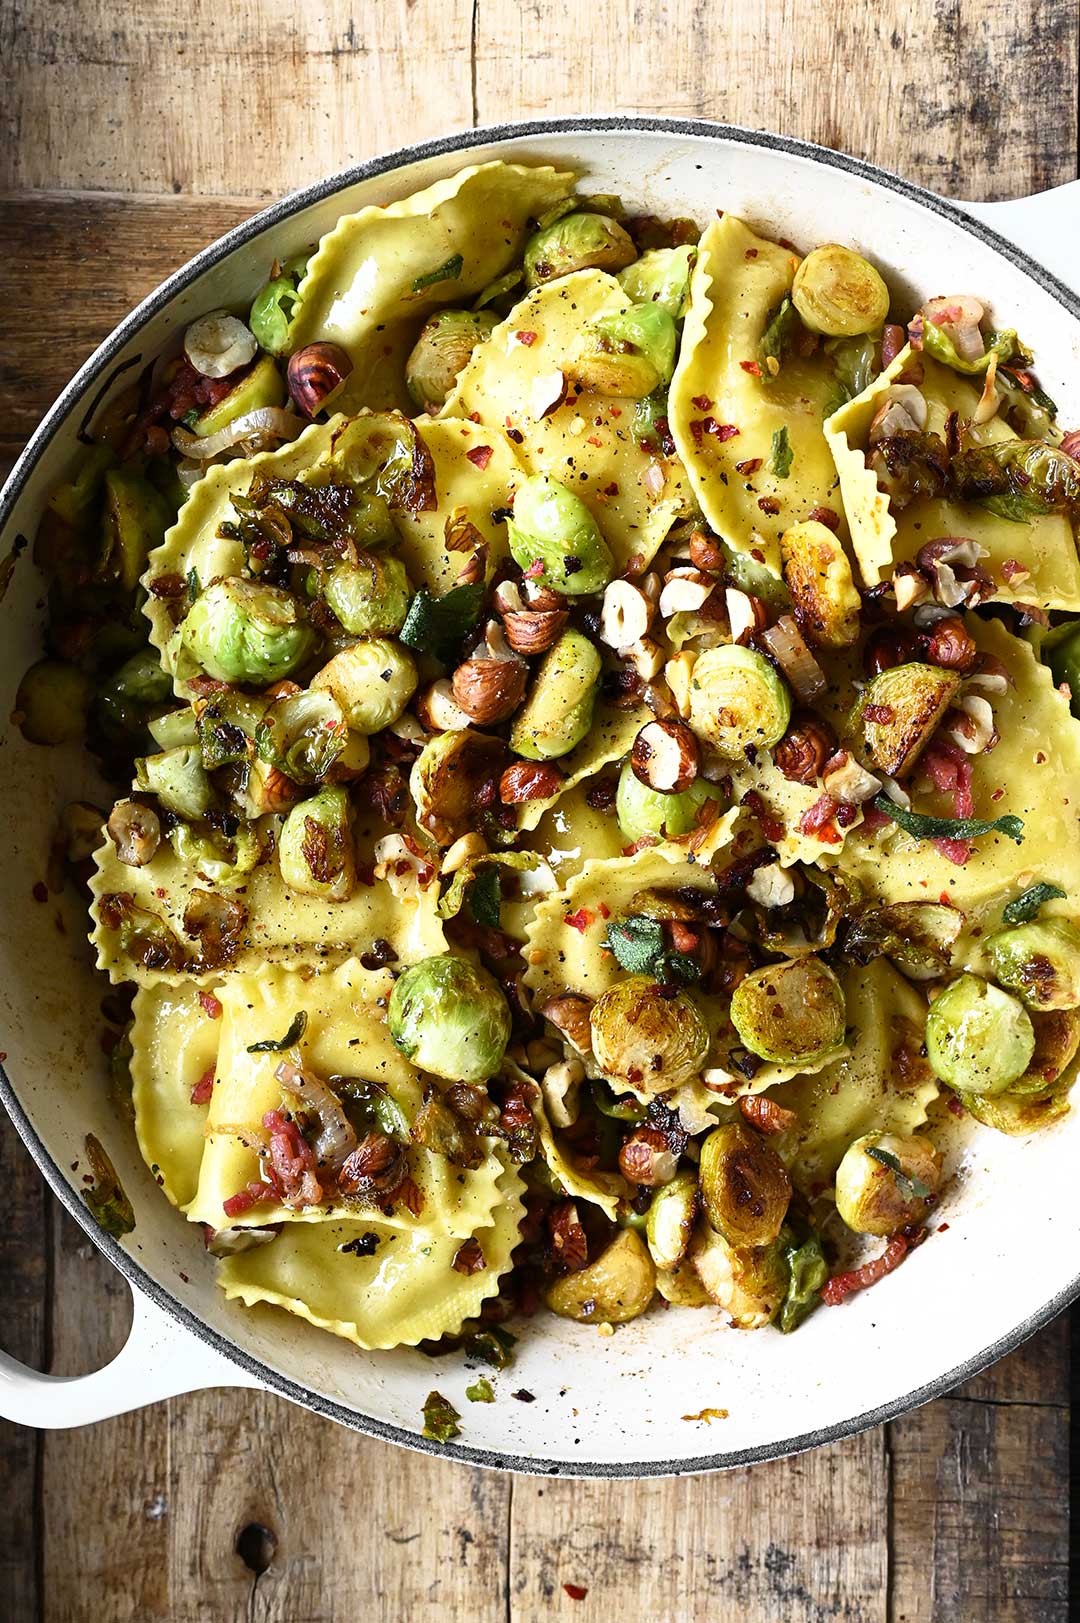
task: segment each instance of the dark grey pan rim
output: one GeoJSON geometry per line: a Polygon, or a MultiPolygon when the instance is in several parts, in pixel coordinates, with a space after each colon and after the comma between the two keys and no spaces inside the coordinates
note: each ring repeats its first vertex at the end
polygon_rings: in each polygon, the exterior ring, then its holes
{"type": "MultiPolygon", "coordinates": [[[[535,136],[643,131],[734,142],[801,157],[866,179],[912,201],[967,231],[1029,276],[1079,320],[1080,298],[1053,275],[982,223],[936,195],[867,162],[806,142],[697,119],[617,115],[568,117],[485,127],[407,147],[349,168],[273,204],[219,239],[167,279],[116,328],[77,372],[39,424],[0,495],[0,537],[7,526],[17,500],[57,426],[105,374],[121,348],[173,297],[202,273],[271,226],[351,185],[424,159],[455,153],[465,148],[535,136]]],[[[205,1324],[195,1313],[181,1304],[97,1223],[39,1137],[0,1064],[0,1100],[55,1195],[98,1248],[131,1283],[194,1336],[278,1394],[355,1431],[439,1457],[525,1474],[603,1479],[677,1476],[737,1467],[788,1456],[851,1436],[900,1416],[969,1379],[1016,1348],[1080,1296],[1080,1274],[1005,1336],[923,1386],[845,1421],[754,1448],[665,1461],[592,1462],[576,1459],[547,1461],[461,1445],[441,1444],[345,1407],[293,1382],[205,1324]]]]}

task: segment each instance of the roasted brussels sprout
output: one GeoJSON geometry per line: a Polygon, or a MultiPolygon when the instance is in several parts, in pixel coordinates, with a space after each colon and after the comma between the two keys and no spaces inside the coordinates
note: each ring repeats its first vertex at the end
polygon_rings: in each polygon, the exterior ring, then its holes
{"type": "Polygon", "coordinates": [[[777,743],[787,730],[791,715],[791,695],[783,679],[765,657],[749,648],[731,644],[706,650],[697,657],[691,673],[689,697],[691,725],[696,733],[708,740],[721,755],[734,760],[744,756],[748,747],[768,748],[777,743]]]}
{"type": "Polygon", "coordinates": [[[701,1225],[693,1238],[689,1256],[711,1300],[727,1312],[735,1329],[762,1329],[775,1318],[787,1290],[788,1276],[780,1246],[774,1243],[758,1247],[737,1248],[708,1225],[701,1225]]]}
{"type": "Polygon", "coordinates": [[[958,1096],[965,1109],[979,1122],[1009,1136],[1026,1136],[1054,1123],[1069,1112],[1068,1088],[1041,1096],[1017,1095],[1011,1091],[994,1095],[978,1094],[959,1091],[958,1096]]]}
{"type": "Polygon", "coordinates": [[[299,604],[290,593],[268,585],[233,577],[213,582],[200,593],[179,629],[180,639],[204,672],[215,679],[230,683],[266,685],[285,678],[308,658],[316,646],[316,632],[303,617],[299,604]]]}
{"type": "Polygon", "coordinates": [[[781,542],[784,575],[802,631],[812,642],[822,647],[839,648],[851,646],[858,638],[860,627],[861,596],[854,585],[850,563],[838,538],[825,524],[811,520],[794,525],[786,531],[781,542]]]}
{"type": "Polygon", "coordinates": [[[652,1301],[656,1286],[656,1271],[646,1246],[634,1229],[622,1229],[594,1262],[557,1280],[545,1293],[545,1303],[556,1315],[583,1323],[614,1324],[626,1322],[643,1314],[652,1301]]]}
{"type": "Polygon", "coordinates": [[[383,636],[397,633],[404,624],[412,592],[404,566],[397,557],[363,553],[355,564],[339,563],[328,573],[322,588],[322,596],[346,631],[355,636],[383,636]]]}
{"type": "Polygon", "coordinates": [[[251,307],[248,326],[259,345],[271,355],[282,356],[288,352],[290,329],[300,303],[297,290],[306,270],[309,255],[305,253],[288,260],[280,269],[279,274],[270,278],[257,293],[251,307]]]}
{"type": "Polygon", "coordinates": [[[961,678],[956,672],[913,661],[878,672],[865,687],[855,711],[854,724],[861,730],[872,766],[897,779],[910,773],[960,686],[961,678]]]}
{"type": "Polygon", "coordinates": [[[923,1223],[941,1182],[941,1158],[929,1139],[923,1137],[872,1133],[855,1140],[846,1151],[836,1172],[836,1204],[840,1217],[853,1232],[882,1236],[889,1235],[906,1226],[923,1223]]]}
{"type": "Polygon", "coordinates": [[[570,597],[594,594],[604,589],[614,573],[613,557],[590,511],[576,494],[546,474],[535,474],[517,487],[512,518],[507,521],[508,542],[513,559],[534,579],[570,597]]]}
{"type": "Polygon", "coordinates": [[[538,231],[527,242],[524,254],[526,281],[529,288],[575,271],[592,268],[614,273],[631,263],[638,256],[633,242],[625,230],[612,218],[592,212],[571,212],[538,231]]]}
{"type": "Polygon", "coordinates": [[[531,760],[551,760],[567,754],[586,736],[591,725],[601,671],[601,658],[596,648],[582,632],[567,629],[543,658],[537,670],[525,702],[513,720],[509,744],[515,753],[531,760]]]}
{"type": "Polygon", "coordinates": [[[324,787],[319,793],[301,802],[289,812],[278,836],[278,853],[281,875],[289,889],[333,902],[345,901],[351,896],[356,884],[355,854],[349,823],[349,803],[346,791],[340,787],[324,787]]]}
{"type": "Polygon", "coordinates": [[[1035,1034],[1035,1048],[1027,1069],[1009,1088],[1009,1095],[1035,1097],[1044,1096],[1052,1092],[1080,1049],[1080,1010],[1059,1010],[1045,1011],[1031,1010],[1029,1014],[1035,1034]]]}
{"type": "Polygon", "coordinates": [[[15,696],[14,716],[24,737],[32,744],[57,745],[82,737],[94,691],[92,681],[76,666],[53,659],[45,659],[34,664],[24,675],[15,696]]]}
{"type": "Polygon", "coordinates": [[[671,1269],[656,1269],[656,1288],[659,1295],[671,1305],[692,1308],[701,1308],[709,1305],[713,1302],[688,1254],[682,1262],[671,1269]]]}
{"type": "Polygon", "coordinates": [[[583,335],[581,350],[566,361],[564,373],[582,389],[605,396],[640,399],[668,385],[674,369],[677,336],[674,319],[660,304],[645,303],[598,319],[583,335]]]}
{"type": "Polygon", "coordinates": [[[1026,1072],[1034,1053],[1035,1039],[1032,1021],[1020,1000],[973,974],[964,974],[938,995],[929,1009],[926,1025],[926,1047],[930,1064],[938,1078],[957,1090],[980,1095],[992,1095],[1001,1093],[1026,1072]]]}
{"type": "Polygon", "coordinates": [[[418,407],[432,413],[437,412],[445,402],[476,346],[490,336],[498,321],[497,316],[486,310],[443,309],[431,316],[425,324],[406,362],[405,375],[409,394],[418,407]]]}
{"type": "Polygon", "coordinates": [[[512,1015],[502,991],[489,972],[451,953],[430,957],[407,969],[395,983],[389,1004],[388,1027],[394,1043],[415,1066],[449,1080],[475,1083],[488,1079],[498,1071],[510,1035],[512,1015]]]}
{"type": "Polygon", "coordinates": [[[327,689],[338,702],[351,729],[366,736],[376,733],[392,724],[401,716],[417,686],[416,666],[408,650],[399,643],[385,638],[371,638],[357,643],[341,651],[311,679],[311,689],[327,689]]]}
{"type": "Polygon", "coordinates": [[[176,822],[168,833],[169,841],[177,857],[186,867],[195,870],[199,877],[218,887],[241,884],[263,856],[263,845],[257,830],[249,826],[241,827],[230,840],[207,826],[201,829],[183,822],[176,822]]]}
{"type": "Polygon", "coordinates": [[[1043,1011],[1072,1009],[1080,1006],[1080,929],[1070,921],[1051,917],[999,932],[990,938],[987,945],[996,978],[1004,986],[1017,993],[1030,1008],[1043,1011]]]}
{"type": "Polygon", "coordinates": [[[181,746],[135,761],[136,786],[139,790],[155,794],[162,805],[177,816],[190,820],[202,818],[212,807],[214,798],[212,785],[204,767],[200,750],[193,746],[181,746]]]}
{"type": "Polygon", "coordinates": [[[656,1190],[646,1216],[646,1237],[650,1253],[658,1269],[673,1270],[684,1258],[693,1232],[698,1209],[698,1179],[692,1170],[683,1168],[672,1181],[656,1190]]]}
{"type": "Polygon", "coordinates": [[[175,514],[157,489],[145,476],[131,467],[111,468],[105,475],[102,526],[102,554],[99,572],[104,579],[117,581],[124,591],[134,592],[145,567],[150,551],[160,544],[175,514]]]}
{"type": "Polygon", "coordinates": [[[792,1186],[785,1165],[771,1143],[744,1122],[738,1121],[715,1128],[702,1142],[699,1170],[700,1191],[704,1212],[711,1226],[735,1247],[768,1246],[778,1236],[791,1200],[792,1186]]]}
{"type": "Polygon", "coordinates": [[[804,324],[810,331],[831,337],[847,337],[870,333],[882,327],[888,315],[890,299],[888,290],[878,271],[859,254],[841,245],[827,244],[811,251],[798,267],[792,288],[792,300],[804,324]]]}
{"type": "MultiPolygon", "coordinates": [[[[309,784],[321,781],[343,758],[350,743],[357,735],[349,733],[344,711],[334,695],[327,689],[314,687],[281,697],[268,705],[255,729],[255,742],[260,760],[267,762],[297,784],[309,784]]],[[[210,764],[215,758],[201,717],[200,736],[204,762],[210,764]]],[[[238,740],[237,749],[244,750],[244,744],[238,740]]]]}
{"type": "Polygon", "coordinates": [[[210,407],[194,421],[191,432],[198,438],[209,437],[220,432],[241,417],[258,409],[284,406],[287,396],[285,382],[273,360],[268,355],[262,357],[233,387],[217,404],[210,407]]]}
{"type": "Polygon", "coordinates": [[[116,461],[115,453],[107,445],[96,444],[79,448],[78,461],[69,478],[54,487],[47,500],[47,510],[73,529],[78,530],[86,524],[102,489],[105,474],[116,461]]]}
{"type": "Polygon", "coordinates": [[[707,1055],[710,1041],[708,1030],[695,1002],[682,990],[672,995],[646,975],[632,975],[609,988],[593,1006],[590,1018],[594,1058],[606,1079],[651,1095],[666,1092],[697,1076],[707,1055]]]}
{"type": "Polygon", "coordinates": [[[922,978],[941,973],[949,967],[952,949],[964,925],[965,915],[958,909],[944,903],[914,901],[881,905],[873,903],[866,905],[848,919],[843,938],[844,954],[859,964],[865,964],[882,955],[888,956],[911,976],[922,978]]]}
{"type": "Polygon", "coordinates": [[[700,777],[686,790],[674,795],[651,790],[638,779],[628,760],[621,770],[616,799],[616,812],[620,830],[630,844],[649,836],[674,838],[690,832],[695,826],[701,807],[710,800],[720,801],[723,797],[721,788],[700,777]]]}
{"type": "Polygon", "coordinates": [[[502,740],[467,729],[441,733],[428,741],[413,764],[409,784],[419,826],[441,846],[447,846],[476,827],[477,792],[499,774],[505,761],[506,749],[502,740]]]}
{"type": "Polygon", "coordinates": [[[806,1064],[840,1048],[845,1033],[845,1000],[842,986],[833,971],[817,956],[809,956],[763,967],[744,977],[732,995],[730,1017],[743,1044],[753,1053],[765,1059],[786,1064],[806,1064]]]}
{"type": "Polygon", "coordinates": [[[629,298],[636,304],[656,304],[677,321],[683,316],[688,299],[690,275],[697,252],[695,245],[685,244],[679,247],[654,249],[645,253],[637,260],[620,271],[617,278],[629,298]]]}

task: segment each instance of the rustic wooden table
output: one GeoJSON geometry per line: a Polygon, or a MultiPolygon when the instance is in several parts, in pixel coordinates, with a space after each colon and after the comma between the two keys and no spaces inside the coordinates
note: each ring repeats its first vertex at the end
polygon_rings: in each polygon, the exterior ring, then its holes
{"type": "MultiPolygon", "coordinates": [[[[873,159],[947,194],[977,198],[1023,195],[1076,176],[1080,36],[1076,0],[896,0],[851,8],[822,1],[592,0],[580,8],[542,0],[327,0],[319,7],[274,0],[176,6],[172,0],[0,0],[2,254],[0,258],[0,457],[9,462],[60,385],[118,318],[166,272],[263,201],[363,156],[439,132],[516,117],[585,110],[696,114],[799,134],[873,159]]],[[[0,1543],[0,1618],[18,1620],[312,1623],[357,1618],[475,1623],[570,1616],[580,1623],[637,1616],[666,1623],[1064,1623],[1069,1613],[1068,1325],[1061,1321],[986,1375],[902,1421],[799,1459],[713,1477],[631,1484],[515,1479],[430,1461],[353,1435],[269,1397],[229,1392],[191,1396],[81,1432],[43,1436],[0,1427],[0,1465],[8,1533],[0,1543]]],[[[97,1366],[122,1342],[130,1312],[126,1288],[50,1198],[12,1131],[0,1135],[2,1344],[40,1367],[70,1374],[97,1366]]]]}

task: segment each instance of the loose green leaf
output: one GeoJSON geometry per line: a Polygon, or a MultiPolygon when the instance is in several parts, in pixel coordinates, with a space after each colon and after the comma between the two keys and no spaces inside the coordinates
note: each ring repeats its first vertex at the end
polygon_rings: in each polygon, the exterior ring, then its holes
{"type": "Polygon", "coordinates": [[[813,1234],[800,1244],[788,1229],[781,1237],[789,1276],[788,1286],[778,1319],[780,1332],[787,1334],[795,1330],[819,1304],[819,1294],[828,1279],[828,1269],[819,1238],[813,1234]]]}
{"type": "Polygon", "coordinates": [[[787,428],[784,426],[774,431],[772,438],[771,469],[778,478],[787,478],[790,474],[793,462],[793,452],[790,442],[787,428]]]}
{"type": "Polygon", "coordinates": [[[411,648],[432,653],[445,664],[450,661],[466,635],[477,623],[484,598],[484,584],[479,582],[456,587],[440,597],[434,597],[423,587],[412,599],[405,622],[399,634],[400,640],[411,648]]]}
{"type": "Polygon", "coordinates": [[[423,1435],[428,1438],[443,1443],[447,1442],[460,1435],[459,1414],[441,1394],[434,1390],[429,1393],[422,1410],[424,1420],[423,1435]]]}
{"type": "Polygon", "coordinates": [[[98,1224],[113,1238],[119,1239],[135,1229],[135,1217],[131,1203],[123,1189],[111,1160],[98,1139],[92,1134],[88,1134],[84,1142],[86,1155],[94,1181],[91,1187],[82,1191],[83,1198],[98,1224]]]}
{"type": "Polygon", "coordinates": [[[513,1361],[513,1351],[517,1338],[497,1325],[467,1336],[463,1345],[465,1354],[470,1358],[477,1359],[499,1370],[507,1369],[513,1361]]]}
{"type": "Polygon", "coordinates": [[[645,915],[631,915],[609,924],[603,947],[612,952],[621,968],[632,974],[647,974],[661,982],[676,980],[692,983],[700,979],[700,967],[695,959],[686,954],[667,950],[661,923],[645,915]]]}
{"type": "Polygon", "coordinates": [[[1004,922],[1014,926],[1029,922],[1036,917],[1043,904],[1052,900],[1065,898],[1066,892],[1056,885],[1044,882],[1036,884],[1025,891],[1006,906],[1003,912],[1004,922]]]}
{"type": "Polygon", "coordinates": [[[298,1042],[306,1029],[307,1021],[307,1012],[302,1010],[297,1012],[284,1037],[279,1040],[267,1039],[248,1046],[246,1050],[250,1054],[283,1051],[298,1042]]]}
{"type": "MultiPolygon", "coordinates": [[[[454,874],[449,885],[437,904],[438,916],[444,920],[458,915],[467,898],[474,918],[479,923],[488,923],[488,918],[481,919],[477,913],[473,893],[482,880],[491,871],[497,876],[501,868],[513,871],[527,871],[535,869],[542,859],[535,853],[522,851],[482,853],[466,860],[454,874]]],[[[488,898],[481,894],[480,905],[484,909],[488,898]]],[[[498,899],[501,903],[501,878],[498,884],[498,899]]],[[[498,919],[494,918],[493,927],[498,927],[498,919]]]]}
{"type": "Polygon", "coordinates": [[[459,253],[450,257],[440,266],[434,270],[415,279],[412,284],[412,293],[419,293],[427,288],[445,281],[455,280],[460,277],[463,267],[463,256],[459,253]]]}
{"type": "Polygon", "coordinates": [[[897,1157],[891,1153],[876,1146],[868,1146],[865,1153],[892,1171],[901,1194],[905,1199],[920,1198],[929,1198],[931,1191],[928,1186],[916,1176],[910,1176],[905,1173],[897,1157]]]}
{"type": "Polygon", "coordinates": [[[972,839],[994,832],[1000,832],[1018,844],[1023,843],[1023,819],[1014,815],[1007,815],[988,821],[973,818],[955,819],[923,815],[898,806],[882,793],[872,801],[876,809],[894,821],[908,833],[919,839],[951,838],[956,839],[972,839]]]}
{"type": "Polygon", "coordinates": [[[798,331],[800,323],[790,295],[785,295],[768,320],[760,340],[760,356],[765,361],[773,360],[778,363],[777,368],[766,367],[770,373],[778,369],[785,353],[798,331]]]}
{"type": "Polygon", "coordinates": [[[494,1403],[495,1395],[491,1385],[486,1377],[480,1376],[475,1382],[466,1387],[465,1396],[471,1402],[494,1403]]]}

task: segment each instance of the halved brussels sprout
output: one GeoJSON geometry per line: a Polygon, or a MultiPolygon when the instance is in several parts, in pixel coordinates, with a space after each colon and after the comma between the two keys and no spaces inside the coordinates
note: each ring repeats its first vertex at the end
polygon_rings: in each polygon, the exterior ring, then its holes
{"type": "Polygon", "coordinates": [[[527,242],[524,253],[526,284],[530,288],[575,271],[592,268],[614,273],[631,263],[637,256],[637,250],[627,232],[612,218],[592,212],[571,212],[536,232],[527,242]]]}
{"type": "Polygon", "coordinates": [[[870,761],[874,767],[894,778],[903,777],[911,771],[959,689],[962,679],[958,673],[927,664],[910,662],[883,670],[869,681],[863,691],[853,717],[854,725],[861,729],[870,761]]]}
{"type": "Polygon", "coordinates": [[[194,710],[187,706],[150,719],[146,726],[155,743],[163,750],[183,745],[193,745],[199,742],[198,725],[194,710]]]}
{"type": "Polygon", "coordinates": [[[690,273],[698,252],[695,245],[685,244],[678,247],[653,249],[645,253],[637,260],[620,271],[617,278],[629,298],[637,304],[653,303],[663,309],[676,321],[683,316],[688,301],[690,273]]]}
{"type": "Polygon", "coordinates": [[[1035,1037],[1031,1019],[1019,999],[972,974],[965,974],[940,993],[929,1009],[926,1026],[926,1047],[930,1065],[937,1076],[953,1088],[968,1093],[992,1095],[1001,1093],[1026,1072],[1035,1049],[1035,1037]]]}
{"type": "Polygon", "coordinates": [[[775,1243],[759,1247],[737,1248],[707,1224],[699,1226],[691,1244],[690,1258],[711,1300],[727,1312],[734,1328],[750,1330],[764,1328],[776,1317],[787,1290],[788,1274],[780,1246],[775,1243]]]}
{"type": "Polygon", "coordinates": [[[185,866],[195,870],[199,876],[218,887],[241,884],[257,865],[263,854],[263,844],[256,829],[250,826],[242,826],[230,840],[208,827],[200,829],[184,822],[177,822],[168,832],[169,841],[177,857],[185,866]]]}
{"type": "Polygon", "coordinates": [[[635,1230],[627,1228],[622,1230],[594,1262],[557,1280],[544,1294],[546,1305],[557,1315],[583,1323],[614,1324],[626,1322],[643,1314],[652,1301],[656,1286],[656,1271],[646,1246],[635,1230]]]}
{"type": "Polygon", "coordinates": [[[1049,918],[999,932],[990,938],[987,945],[996,978],[1006,987],[1019,994],[1029,1008],[1045,1011],[1073,1009],[1080,1006],[1080,929],[1067,919],[1049,918]]]}
{"type": "Polygon", "coordinates": [[[179,629],[180,640],[206,674],[228,683],[267,685],[289,676],[314,650],[318,636],[304,617],[296,598],[282,589],[232,576],[212,583],[199,594],[179,629]]]}
{"type": "Polygon", "coordinates": [[[214,803],[213,787],[204,767],[200,750],[193,746],[181,746],[135,761],[136,787],[141,791],[155,794],[164,807],[183,819],[196,820],[206,815],[214,803]]]}
{"type": "Polygon", "coordinates": [[[843,1043],[845,1028],[845,1000],[843,988],[833,971],[819,957],[808,955],[801,958],[766,966],[751,973],[742,980],[732,995],[730,1018],[745,1048],[765,1059],[786,1064],[806,1064],[838,1049],[843,1043]]]}
{"type": "Polygon", "coordinates": [[[477,827],[476,796],[483,785],[500,774],[506,758],[506,748],[502,740],[468,729],[438,734],[428,741],[413,764],[409,784],[419,825],[443,848],[477,827]]]}
{"type": "Polygon", "coordinates": [[[175,515],[156,487],[142,474],[130,467],[111,468],[105,475],[104,486],[105,499],[102,520],[102,555],[98,573],[105,579],[115,579],[125,591],[134,592],[144,571],[149,553],[160,544],[175,515]]]}
{"type": "Polygon", "coordinates": [[[843,938],[843,949],[846,956],[861,964],[867,964],[880,955],[888,956],[909,974],[921,978],[940,973],[949,967],[952,949],[964,925],[965,915],[958,909],[943,903],[914,901],[881,905],[869,903],[849,918],[843,938]]]}
{"type": "MultiPolygon", "coordinates": [[[[314,687],[282,697],[269,704],[255,729],[255,741],[260,759],[275,767],[295,783],[306,784],[320,782],[344,755],[350,736],[344,711],[330,690],[314,687]]],[[[201,720],[200,733],[204,760],[209,763],[207,735],[201,720]]],[[[238,750],[244,750],[243,742],[238,740],[238,750]]]]}
{"type": "Polygon", "coordinates": [[[1027,1069],[1008,1089],[1010,1095],[1033,1097],[1045,1096],[1054,1090],[1066,1068],[1070,1066],[1080,1048],[1080,1010],[1029,1011],[1035,1035],[1035,1048],[1027,1069]]]}
{"type": "Polygon", "coordinates": [[[428,957],[405,971],[395,983],[388,1008],[388,1029],[395,1044],[413,1065],[448,1080],[474,1083],[486,1080],[498,1072],[511,1031],[511,1013],[500,986],[487,971],[452,953],[428,957]]]}
{"type": "Polygon", "coordinates": [[[873,332],[881,328],[888,316],[890,296],[882,277],[870,263],[851,249],[837,244],[826,244],[811,251],[798,267],[792,288],[792,300],[805,326],[813,332],[832,337],[849,337],[873,332]]]}
{"type": "Polygon", "coordinates": [[[46,659],[36,662],[23,676],[15,696],[14,716],[24,737],[32,744],[57,745],[82,737],[94,691],[90,678],[76,666],[58,660],[46,659]]]}
{"type": "Polygon", "coordinates": [[[677,334],[673,317],[659,304],[643,303],[598,319],[583,335],[581,350],[566,360],[564,374],[582,389],[608,397],[640,399],[669,384],[674,369],[677,334]]]}
{"type": "Polygon", "coordinates": [[[840,540],[825,524],[811,520],[791,526],[781,539],[784,575],[803,634],[819,646],[834,648],[849,647],[858,639],[860,628],[861,597],[854,583],[850,564],[840,540]]]}
{"type": "Polygon", "coordinates": [[[311,679],[311,688],[329,690],[340,705],[350,728],[364,735],[374,734],[388,727],[400,717],[416,689],[418,676],[411,654],[400,644],[385,638],[373,638],[357,643],[341,651],[311,679]]]}
{"type": "Polygon", "coordinates": [[[405,375],[408,392],[417,406],[430,413],[435,413],[442,407],[477,345],[489,337],[499,318],[487,310],[443,309],[431,316],[424,325],[406,362],[405,375]]]}
{"type": "Polygon", "coordinates": [[[1026,1136],[1052,1124],[1067,1114],[1070,1109],[1067,1088],[1041,1097],[1019,1096],[1010,1092],[994,1095],[982,1095],[959,1091],[958,1096],[965,1109],[979,1122],[1009,1136],[1026,1136]]]}
{"type": "Polygon", "coordinates": [[[287,397],[286,385],[274,361],[266,354],[229,391],[223,398],[200,415],[193,424],[191,432],[198,438],[210,437],[224,429],[241,417],[257,409],[283,407],[287,397]]]}
{"type": "Polygon", "coordinates": [[[647,975],[632,975],[609,988],[592,1007],[590,1018],[594,1059],[606,1078],[649,1095],[670,1091],[698,1074],[708,1053],[711,1037],[697,1005],[687,993],[679,991],[672,995],[647,975]]]}
{"type": "Polygon", "coordinates": [[[404,624],[412,592],[404,566],[397,557],[362,553],[355,565],[342,562],[330,571],[322,585],[322,596],[346,631],[353,635],[366,637],[396,634],[404,624]]]}
{"type": "Polygon", "coordinates": [[[843,1221],[854,1232],[880,1236],[890,1235],[908,1225],[923,1223],[941,1182],[941,1157],[929,1139],[923,1137],[873,1133],[857,1138],[846,1150],[835,1175],[836,1206],[843,1221]]]}
{"type": "Polygon", "coordinates": [[[47,510],[73,529],[79,529],[88,521],[102,489],[105,473],[116,461],[116,454],[109,446],[96,444],[79,448],[78,461],[69,478],[54,487],[47,500],[47,510]]]}
{"type": "Polygon", "coordinates": [[[659,1295],[671,1305],[692,1308],[701,1308],[712,1304],[712,1300],[688,1254],[683,1261],[670,1270],[657,1268],[656,1288],[659,1295]]]}
{"type": "Polygon", "coordinates": [[[636,777],[628,760],[621,769],[616,798],[616,814],[620,830],[630,844],[648,836],[674,838],[689,833],[695,826],[700,808],[710,800],[721,801],[724,797],[720,787],[700,777],[686,790],[675,795],[651,790],[636,777]]]}
{"type": "Polygon", "coordinates": [[[695,732],[710,742],[722,756],[732,759],[743,757],[748,747],[770,748],[785,735],[791,716],[791,695],[786,683],[766,658],[752,649],[732,644],[708,649],[697,656],[691,673],[689,698],[691,726],[695,732]]]}
{"type": "Polygon", "coordinates": [[[700,1190],[704,1212],[711,1226],[735,1247],[768,1246],[780,1232],[791,1199],[792,1187],[785,1165],[772,1145],[745,1122],[737,1121],[716,1128],[702,1142],[699,1169],[700,1190]]]}
{"type": "Polygon", "coordinates": [[[596,648],[582,632],[567,630],[546,654],[536,672],[526,699],[514,718],[510,735],[510,747],[517,754],[531,760],[551,760],[567,754],[586,736],[591,725],[601,672],[601,658],[596,648]]]}
{"type": "Polygon", "coordinates": [[[318,794],[303,801],[289,812],[278,836],[278,853],[281,875],[288,888],[299,893],[317,896],[329,902],[343,902],[352,895],[356,882],[355,854],[349,822],[349,803],[346,791],[340,787],[325,787],[318,794]]]}
{"type": "Polygon", "coordinates": [[[513,558],[530,577],[570,597],[588,595],[602,591],[614,575],[614,560],[593,516],[583,501],[563,484],[545,474],[535,474],[517,486],[512,517],[507,520],[508,543],[513,558]]]}
{"type": "Polygon", "coordinates": [[[257,293],[251,307],[248,322],[249,329],[261,347],[271,355],[280,356],[288,353],[290,328],[295,318],[300,301],[297,290],[306,270],[309,254],[303,253],[288,260],[280,269],[279,274],[270,278],[257,293]]]}
{"type": "Polygon", "coordinates": [[[698,1208],[698,1179],[691,1169],[682,1169],[673,1180],[655,1191],[645,1221],[646,1237],[650,1253],[658,1269],[672,1270],[683,1260],[693,1232],[698,1208]]]}

